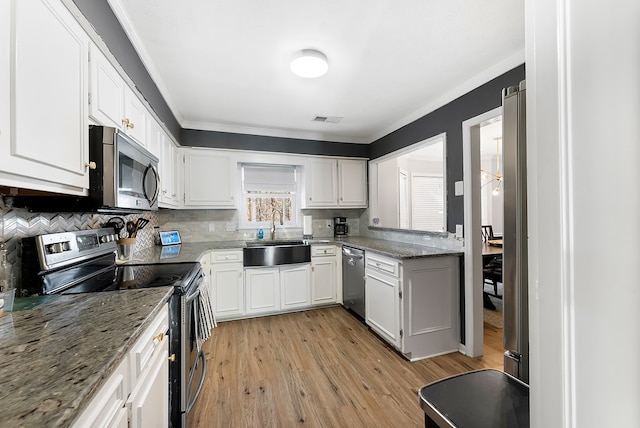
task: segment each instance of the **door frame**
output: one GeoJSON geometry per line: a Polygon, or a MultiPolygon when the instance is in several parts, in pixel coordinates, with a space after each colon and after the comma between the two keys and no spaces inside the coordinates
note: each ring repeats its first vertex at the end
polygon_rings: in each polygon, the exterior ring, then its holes
{"type": "Polygon", "coordinates": [[[481,221],[480,168],[480,130],[481,126],[502,115],[503,111],[502,106],[469,119],[462,123],[463,146],[463,176],[464,226],[464,284],[465,344],[461,347],[461,351],[470,357],[477,357],[483,355],[483,303],[482,288],[477,285],[482,283],[482,256],[481,221]]]}

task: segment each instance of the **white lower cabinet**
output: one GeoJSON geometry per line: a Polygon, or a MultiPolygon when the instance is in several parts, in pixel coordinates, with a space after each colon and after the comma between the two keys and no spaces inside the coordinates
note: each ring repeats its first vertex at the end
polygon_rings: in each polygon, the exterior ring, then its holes
{"type": "Polygon", "coordinates": [[[366,254],[366,286],[365,290],[366,322],[373,330],[402,353],[406,358],[413,361],[458,350],[460,340],[459,327],[459,258],[455,256],[445,256],[398,260],[385,257],[371,252],[366,254]]]}
{"type": "Polygon", "coordinates": [[[272,313],[287,310],[309,307],[311,296],[311,272],[310,263],[267,267],[245,268],[246,315],[272,313]]]}
{"type": "Polygon", "coordinates": [[[280,309],[280,268],[276,267],[261,268],[245,268],[246,309],[246,314],[253,314],[276,311],[280,309]]]}
{"type": "Polygon", "coordinates": [[[126,428],[128,424],[128,412],[125,404],[130,391],[129,364],[128,358],[125,358],[118,367],[104,383],[100,389],[91,400],[77,419],[72,426],[75,428],[96,427],[126,428]]]}
{"type": "Polygon", "coordinates": [[[311,305],[318,305],[336,303],[337,299],[338,267],[338,262],[337,258],[338,251],[336,246],[332,245],[312,245],[311,254],[311,305]]]}
{"type": "Polygon", "coordinates": [[[311,302],[310,283],[311,285],[311,269],[309,264],[299,264],[301,265],[285,266],[280,267],[281,295],[281,309],[292,309],[304,307],[308,307],[311,302]]]}
{"type": "Polygon", "coordinates": [[[132,347],[113,373],[109,376],[72,425],[74,428],[97,427],[128,427],[132,428],[153,427],[167,427],[169,423],[169,364],[168,347],[169,343],[168,332],[168,305],[165,305],[149,326],[132,347]]]}
{"type": "Polygon", "coordinates": [[[153,353],[153,359],[144,375],[136,385],[129,397],[126,404],[129,411],[131,428],[158,427],[167,427],[169,422],[169,404],[168,389],[169,385],[168,376],[168,338],[164,338],[160,343],[156,352],[153,353]]]}
{"type": "Polygon", "coordinates": [[[243,255],[242,250],[215,250],[210,253],[211,262],[210,267],[211,276],[210,274],[211,293],[216,320],[223,320],[238,317],[244,315],[244,292],[243,255]]]}
{"type": "Polygon", "coordinates": [[[397,348],[400,348],[400,318],[399,320],[400,308],[398,303],[400,294],[399,285],[400,281],[398,277],[382,272],[371,269],[366,269],[365,305],[366,323],[376,332],[388,342],[397,348]]]}

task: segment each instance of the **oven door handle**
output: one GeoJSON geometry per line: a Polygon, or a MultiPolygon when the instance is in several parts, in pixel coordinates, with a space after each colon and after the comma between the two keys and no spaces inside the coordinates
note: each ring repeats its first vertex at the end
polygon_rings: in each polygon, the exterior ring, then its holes
{"type": "MultiPolygon", "coordinates": [[[[198,354],[198,360],[201,360],[203,366],[202,373],[197,390],[187,405],[185,413],[189,413],[195,404],[200,394],[203,387],[206,375],[206,359],[204,351],[200,350],[198,354]]],[[[192,367],[192,369],[189,378],[188,386],[188,390],[190,390],[190,386],[193,379],[192,378],[195,371],[197,364],[192,367]]]]}
{"type": "Polygon", "coordinates": [[[187,304],[188,304],[194,301],[200,294],[199,285],[200,282],[198,282],[198,286],[197,284],[194,288],[196,290],[191,293],[192,294],[187,295],[185,299],[187,304]]]}

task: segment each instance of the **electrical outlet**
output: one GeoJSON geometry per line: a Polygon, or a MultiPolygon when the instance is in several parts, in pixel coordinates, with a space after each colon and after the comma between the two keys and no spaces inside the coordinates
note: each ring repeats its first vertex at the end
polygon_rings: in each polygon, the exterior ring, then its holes
{"type": "Polygon", "coordinates": [[[461,239],[463,238],[463,225],[461,224],[456,224],[456,238],[461,239]]]}
{"type": "Polygon", "coordinates": [[[226,223],[226,231],[228,232],[232,232],[237,230],[237,224],[233,222],[230,222],[226,223]]]}
{"type": "Polygon", "coordinates": [[[208,231],[211,232],[215,232],[215,223],[213,222],[209,222],[208,225],[208,231]]]}

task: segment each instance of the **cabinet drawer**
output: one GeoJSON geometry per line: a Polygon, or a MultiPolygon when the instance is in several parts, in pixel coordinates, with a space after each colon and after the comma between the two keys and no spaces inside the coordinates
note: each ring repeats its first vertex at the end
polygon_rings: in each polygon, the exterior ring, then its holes
{"type": "Polygon", "coordinates": [[[400,273],[400,261],[383,257],[378,255],[370,255],[368,252],[366,255],[366,269],[370,269],[376,271],[385,273],[391,275],[395,277],[399,277],[400,273]]]}
{"type": "Polygon", "coordinates": [[[311,250],[311,256],[314,257],[331,256],[335,256],[337,251],[335,245],[312,245],[311,250]]]}
{"type": "Polygon", "coordinates": [[[161,311],[152,322],[151,324],[139,338],[130,352],[131,368],[131,376],[133,383],[138,380],[148,366],[155,352],[168,338],[167,334],[169,325],[168,320],[168,305],[165,305],[161,311]]]}
{"type": "Polygon", "coordinates": [[[243,262],[243,250],[232,250],[224,251],[212,251],[211,256],[211,262],[214,263],[237,262],[243,262]]]}

